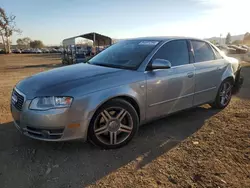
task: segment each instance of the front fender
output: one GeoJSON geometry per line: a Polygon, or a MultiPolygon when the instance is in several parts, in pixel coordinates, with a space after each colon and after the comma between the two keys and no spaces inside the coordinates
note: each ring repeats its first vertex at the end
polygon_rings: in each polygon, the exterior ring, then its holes
{"type": "Polygon", "coordinates": [[[109,89],[104,90],[94,93],[91,95],[91,99],[89,102],[89,112],[88,119],[91,119],[94,114],[99,107],[108,101],[113,98],[120,97],[129,97],[133,99],[138,105],[140,110],[140,119],[143,120],[145,119],[145,111],[146,97],[145,82],[139,82],[137,83],[133,83],[129,85],[125,85],[109,89]]]}
{"type": "Polygon", "coordinates": [[[146,85],[145,81],[139,81],[141,82],[137,82],[107,89],[87,94],[87,95],[74,99],[72,106],[71,110],[72,108],[71,116],[75,116],[74,119],[78,119],[80,123],[82,132],[83,132],[85,138],[87,137],[87,133],[89,124],[93,116],[98,108],[106,102],[113,98],[120,97],[129,97],[133,99],[138,104],[140,111],[140,119],[141,121],[145,120],[146,90],[146,85]]]}
{"type": "Polygon", "coordinates": [[[229,63],[226,68],[222,75],[221,80],[221,82],[228,78],[232,78],[234,82],[235,80],[235,74],[236,70],[235,72],[233,65],[229,63]]]}

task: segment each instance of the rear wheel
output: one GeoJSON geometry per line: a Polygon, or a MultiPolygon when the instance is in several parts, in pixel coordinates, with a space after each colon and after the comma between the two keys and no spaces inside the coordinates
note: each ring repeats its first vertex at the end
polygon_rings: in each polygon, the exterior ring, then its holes
{"type": "Polygon", "coordinates": [[[227,80],[223,81],[219,89],[215,100],[214,103],[211,104],[211,106],[215,108],[222,109],[224,108],[230,103],[232,95],[232,91],[233,85],[231,80],[229,79],[225,79],[227,80]]]}
{"type": "Polygon", "coordinates": [[[118,148],[128,143],[134,136],[138,130],[139,120],[137,113],[133,106],[125,100],[117,99],[113,99],[98,109],[91,121],[89,129],[88,135],[91,141],[96,145],[106,149],[111,149],[118,148]]]}

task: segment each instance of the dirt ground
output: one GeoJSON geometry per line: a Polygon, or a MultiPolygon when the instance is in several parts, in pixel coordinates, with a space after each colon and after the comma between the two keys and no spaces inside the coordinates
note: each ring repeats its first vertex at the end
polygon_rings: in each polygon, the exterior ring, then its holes
{"type": "Polygon", "coordinates": [[[188,110],[154,122],[141,127],[137,136],[131,143],[121,149],[105,151],[91,145],[91,144],[78,141],[63,143],[50,143],[33,140],[21,135],[16,129],[13,124],[9,108],[11,90],[19,80],[36,73],[60,66],[60,60],[57,55],[44,55],[18,54],[16,55],[0,55],[0,62],[0,180],[0,188],[27,188],[31,187],[42,188],[49,188],[84,187],[88,186],[97,187],[202,187],[232,187],[241,188],[250,187],[250,64],[244,63],[243,73],[245,77],[245,81],[240,93],[233,97],[230,105],[222,111],[214,110],[207,105],[188,110]]]}

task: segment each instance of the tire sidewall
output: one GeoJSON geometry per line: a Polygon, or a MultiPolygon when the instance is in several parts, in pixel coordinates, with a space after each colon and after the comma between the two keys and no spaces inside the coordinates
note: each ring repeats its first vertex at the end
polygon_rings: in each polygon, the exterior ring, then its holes
{"type": "Polygon", "coordinates": [[[120,99],[113,99],[109,101],[101,106],[95,113],[90,122],[88,132],[88,137],[91,142],[95,145],[100,147],[104,149],[114,149],[119,148],[125,145],[135,136],[138,131],[139,125],[139,120],[138,115],[136,111],[132,105],[128,102],[124,100],[120,99]],[[120,107],[125,109],[131,115],[133,123],[133,129],[131,133],[127,139],[123,142],[119,144],[113,145],[107,145],[99,140],[96,136],[94,132],[94,124],[96,119],[101,112],[105,109],[109,108],[111,107],[120,107]]]}

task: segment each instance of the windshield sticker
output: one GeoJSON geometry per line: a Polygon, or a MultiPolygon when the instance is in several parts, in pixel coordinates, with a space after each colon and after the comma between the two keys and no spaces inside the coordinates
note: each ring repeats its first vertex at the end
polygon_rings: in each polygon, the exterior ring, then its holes
{"type": "Polygon", "coordinates": [[[138,44],[140,45],[153,45],[153,46],[158,44],[160,42],[156,41],[143,41],[138,44]]]}

